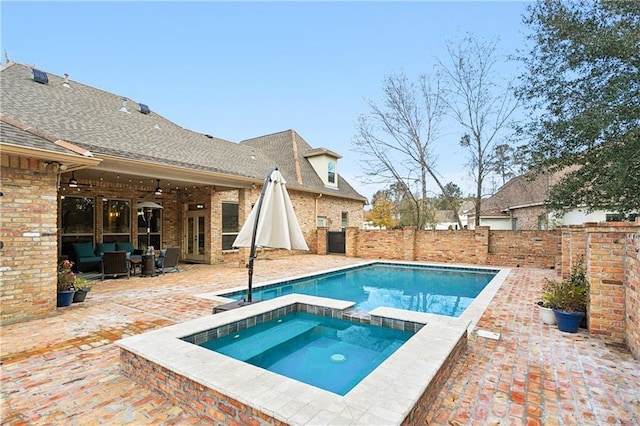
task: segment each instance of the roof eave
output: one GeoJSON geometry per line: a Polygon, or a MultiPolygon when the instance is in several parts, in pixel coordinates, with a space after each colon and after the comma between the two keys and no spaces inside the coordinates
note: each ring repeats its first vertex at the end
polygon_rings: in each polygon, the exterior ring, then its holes
{"type": "Polygon", "coordinates": [[[103,160],[99,158],[76,155],[77,154],[66,154],[43,149],[23,146],[4,142],[0,142],[1,150],[4,153],[14,155],[19,155],[38,158],[45,160],[56,161],[67,166],[66,170],[71,171],[89,167],[98,166],[103,160]]]}

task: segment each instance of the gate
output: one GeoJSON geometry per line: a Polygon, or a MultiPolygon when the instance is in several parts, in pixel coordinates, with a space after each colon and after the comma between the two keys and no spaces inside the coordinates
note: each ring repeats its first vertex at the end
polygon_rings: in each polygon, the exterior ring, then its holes
{"type": "Polygon", "coordinates": [[[345,251],[346,231],[327,231],[327,252],[333,254],[345,254],[346,250],[345,251]]]}

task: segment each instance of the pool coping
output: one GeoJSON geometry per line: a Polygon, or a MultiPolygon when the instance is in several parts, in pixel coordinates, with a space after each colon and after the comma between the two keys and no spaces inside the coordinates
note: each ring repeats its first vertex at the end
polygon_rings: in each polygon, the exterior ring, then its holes
{"type": "Polygon", "coordinates": [[[393,354],[344,396],[338,395],[248,364],[184,341],[184,337],[299,303],[343,311],[353,306],[352,302],[299,294],[290,294],[284,296],[123,339],[116,342],[122,351],[128,351],[186,378],[256,409],[280,421],[294,425],[319,424],[402,424],[412,412],[433,380],[438,376],[449,356],[466,336],[469,325],[465,319],[381,307],[369,312],[372,318],[378,317],[426,324],[393,354]]]}
{"type": "MultiPolygon", "coordinates": [[[[451,269],[461,268],[466,269],[499,271],[458,318],[468,322],[467,333],[472,333],[484,312],[510,272],[511,268],[462,264],[448,264],[414,261],[380,260],[368,260],[344,267],[340,267],[323,270],[286,278],[286,281],[291,281],[352,269],[374,264],[396,264],[414,266],[424,266],[451,269]]],[[[223,294],[246,290],[246,285],[208,293],[195,294],[194,296],[222,304],[233,302],[237,299],[222,297],[223,294]]],[[[255,284],[252,288],[256,289],[280,283],[284,278],[280,278],[255,284]]],[[[436,320],[445,322],[452,317],[428,313],[419,313],[429,316],[436,320]]],[[[416,312],[393,308],[380,307],[376,309],[392,309],[403,312],[416,312]]]]}

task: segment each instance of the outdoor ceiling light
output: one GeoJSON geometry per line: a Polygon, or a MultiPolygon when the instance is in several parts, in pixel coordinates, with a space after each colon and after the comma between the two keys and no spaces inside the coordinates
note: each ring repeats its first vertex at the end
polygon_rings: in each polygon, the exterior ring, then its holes
{"type": "Polygon", "coordinates": [[[163,191],[163,190],[160,186],[160,181],[159,179],[155,179],[157,180],[157,186],[155,190],[155,195],[162,195],[163,191]]]}
{"type": "Polygon", "coordinates": [[[72,177],[69,179],[68,186],[73,188],[77,188],[78,186],[78,182],[76,178],[75,177],[75,172],[72,172],[72,177]]]}

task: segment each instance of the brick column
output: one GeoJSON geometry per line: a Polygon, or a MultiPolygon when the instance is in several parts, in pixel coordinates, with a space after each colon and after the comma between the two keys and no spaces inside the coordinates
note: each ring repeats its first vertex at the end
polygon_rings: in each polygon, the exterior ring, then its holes
{"type": "Polygon", "coordinates": [[[212,189],[208,195],[210,208],[209,227],[205,235],[210,236],[207,242],[207,246],[209,257],[209,264],[216,264],[224,261],[222,254],[222,204],[219,194],[212,189]]]}
{"type": "Polygon", "coordinates": [[[640,217],[635,221],[635,232],[628,233],[626,237],[626,277],[625,296],[626,318],[626,337],[628,346],[636,358],[640,360],[640,217]]]}
{"type": "MultiPolygon", "coordinates": [[[[355,227],[347,227],[345,230],[345,257],[357,257],[357,246],[358,234],[359,228],[355,227]]],[[[326,243],[326,237],[325,239],[325,245],[326,243]]]]}
{"type": "Polygon", "coordinates": [[[608,340],[617,343],[625,343],[625,251],[626,233],[615,227],[604,225],[586,224],[587,257],[586,261],[587,275],[590,285],[589,330],[592,335],[604,337],[608,340]]]}
{"type": "Polygon", "coordinates": [[[489,241],[490,227],[486,226],[477,226],[474,232],[475,248],[475,253],[476,259],[473,263],[482,265],[484,264],[488,264],[489,258],[489,241]]]}
{"type": "MultiPolygon", "coordinates": [[[[327,228],[323,227],[319,228],[318,227],[316,231],[317,247],[317,254],[320,255],[326,255],[327,253],[327,228]]],[[[347,253],[346,256],[350,256],[347,253]]]]}
{"type": "Polygon", "coordinates": [[[416,227],[404,227],[402,231],[402,259],[406,261],[411,261],[416,260],[416,227]]]}
{"type": "Polygon", "coordinates": [[[50,315],[56,311],[57,253],[57,216],[58,208],[56,178],[57,170],[35,159],[10,155],[2,154],[1,159],[0,215],[0,240],[4,245],[0,252],[0,324],[4,325],[50,315]]]}

